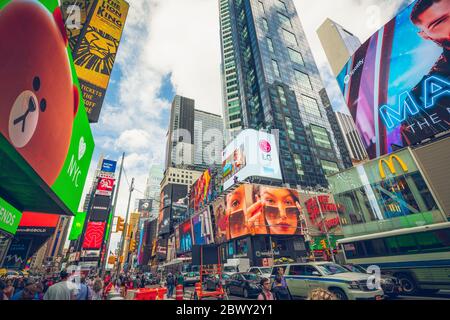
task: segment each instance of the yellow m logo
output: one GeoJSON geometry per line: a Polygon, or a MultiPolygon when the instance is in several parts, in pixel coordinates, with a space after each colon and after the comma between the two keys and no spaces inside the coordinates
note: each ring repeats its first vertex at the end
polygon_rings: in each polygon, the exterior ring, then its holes
{"type": "Polygon", "coordinates": [[[386,179],[386,175],[383,164],[386,164],[392,174],[396,174],[396,172],[394,160],[398,161],[397,162],[405,173],[409,171],[407,166],[402,159],[401,159],[396,155],[391,155],[387,161],[387,159],[383,159],[379,161],[379,166],[380,174],[382,179],[386,179]]]}

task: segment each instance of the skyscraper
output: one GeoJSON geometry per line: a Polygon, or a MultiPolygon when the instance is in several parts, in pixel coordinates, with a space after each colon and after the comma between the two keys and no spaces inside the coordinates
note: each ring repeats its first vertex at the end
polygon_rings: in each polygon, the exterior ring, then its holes
{"type": "Polygon", "coordinates": [[[279,129],[280,164],[283,174],[284,183],[293,186],[328,186],[325,175],[337,172],[343,167],[340,153],[336,145],[335,138],[319,94],[323,87],[318,70],[292,0],[219,0],[222,54],[222,71],[225,125],[232,137],[244,128],[261,129],[279,129]]]}
{"type": "Polygon", "coordinates": [[[349,59],[361,45],[359,38],[354,35],[339,24],[327,18],[317,31],[320,40],[331,66],[333,72],[336,77],[339,74],[349,59]]]}
{"type": "Polygon", "coordinates": [[[221,116],[195,109],[195,101],[191,99],[176,95],[172,103],[170,121],[167,135],[166,156],[166,169],[170,167],[197,166],[200,168],[205,168],[214,163],[217,165],[221,164],[221,154],[223,146],[223,139],[214,139],[212,144],[210,134],[213,129],[213,135],[221,137],[223,132],[223,121],[221,116]]]}
{"type": "MultiPolygon", "coordinates": [[[[361,45],[359,38],[354,35],[339,24],[327,18],[324,23],[319,28],[317,32],[331,67],[336,78],[350,58],[361,45]]],[[[364,160],[368,157],[367,153],[351,116],[338,111],[334,116],[329,110],[329,116],[336,118],[337,123],[340,129],[339,136],[342,132],[342,137],[344,140],[353,163],[355,164],[364,160]]]]}
{"type": "Polygon", "coordinates": [[[151,166],[149,175],[147,179],[147,183],[145,191],[145,199],[150,199],[153,201],[150,216],[154,218],[158,216],[159,212],[159,208],[160,192],[161,192],[160,185],[162,180],[164,176],[164,169],[162,165],[155,164],[151,166]]]}

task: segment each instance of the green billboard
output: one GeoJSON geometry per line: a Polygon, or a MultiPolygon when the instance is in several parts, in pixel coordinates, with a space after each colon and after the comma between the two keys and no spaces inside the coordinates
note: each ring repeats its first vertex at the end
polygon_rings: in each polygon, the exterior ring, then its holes
{"type": "Polygon", "coordinates": [[[78,240],[82,233],[86,217],[86,213],[84,212],[78,212],[75,216],[73,222],[69,236],[70,241],[74,240],[78,240]]]}
{"type": "Polygon", "coordinates": [[[0,170],[8,170],[0,189],[0,194],[6,194],[23,210],[64,214],[75,214],[78,209],[94,148],[94,142],[87,116],[76,72],[74,67],[62,16],[57,0],[25,1],[0,0],[0,60],[9,62],[0,64],[2,95],[0,95],[0,157],[6,159],[0,166],[0,170]]]}
{"type": "Polygon", "coordinates": [[[23,214],[6,201],[0,197],[0,230],[5,231],[12,235],[15,235],[21,219],[23,214]]]}

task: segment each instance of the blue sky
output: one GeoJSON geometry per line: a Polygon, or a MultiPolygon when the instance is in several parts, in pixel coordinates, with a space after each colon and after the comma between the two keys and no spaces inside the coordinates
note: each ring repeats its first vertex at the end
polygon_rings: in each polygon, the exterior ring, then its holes
{"type": "MultiPolygon", "coordinates": [[[[222,113],[220,73],[220,60],[219,15],[217,0],[129,0],[130,9],[99,123],[92,126],[96,147],[85,191],[90,185],[100,153],[113,160],[118,160],[121,156],[122,152],[126,152],[125,168],[126,177],[120,187],[117,215],[124,216],[128,197],[127,189],[132,177],[136,178],[136,191],[133,195],[132,209],[134,209],[134,200],[142,198],[149,169],[153,163],[163,163],[165,150],[165,137],[167,129],[170,103],[176,93],[195,99],[199,109],[218,114],[222,113]]],[[[411,2],[407,0],[341,0],[337,1],[323,0],[294,0],[324,82],[333,104],[338,107],[342,105],[342,99],[315,31],[328,16],[358,36],[362,42],[396,14],[400,8],[411,2]]],[[[114,235],[112,244],[113,250],[117,240],[114,235]]]]}

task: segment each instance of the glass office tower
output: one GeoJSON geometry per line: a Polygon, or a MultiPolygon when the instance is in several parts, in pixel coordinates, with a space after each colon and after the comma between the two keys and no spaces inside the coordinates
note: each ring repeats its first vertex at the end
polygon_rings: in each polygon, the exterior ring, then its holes
{"type": "Polygon", "coordinates": [[[272,130],[279,129],[280,162],[283,174],[284,183],[294,187],[327,186],[326,175],[338,172],[343,166],[340,154],[319,93],[323,86],[318,70],[292,0],[219,0],[222,54],[222,71],[224,106],[224,121],[231,138],[243,129],[247,128],[272,130]]]}

